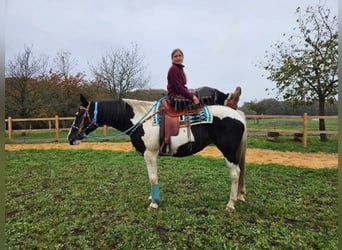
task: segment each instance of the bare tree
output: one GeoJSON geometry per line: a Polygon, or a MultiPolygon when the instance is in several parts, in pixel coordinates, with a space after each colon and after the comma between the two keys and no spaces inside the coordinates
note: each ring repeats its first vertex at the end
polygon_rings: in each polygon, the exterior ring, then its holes
{"type": "Polygon", "coordinates": [[[48,63],[48,57],[43,55],[35,57],[32,50],[32,46],[28,48],[25,44],[24,48],[24,52],[19,53],[6,63],[5,73],[6,75],[6,102],[5,104],[6,110],[11,110],[15,116],[22,117],[29,117],[33,112],[36,108],[36,104],[37,98],[35,98],[34,93],[35,89],[31,86],[37,83],[37,80],[42,79],[46,72],[47,67],[48,63]]]}
{"type": "Polygon", "coordinates": [[[72,58],[71,57],[71,53],[66,51],[59,51],[54,59],[53,59],[55,71],[60,73],[63,74],[64,77],[68,78],[72,73],[72,72],[75,68],[76,65],[77,67],[77,63],[76,59],[72,58]]]}
{"type": "Polygon", "coordinates": [[[43,55],[37,58],[34,55],[32,49],[33,46],[29,47],[28,48],[25,44],[23,53],[18,53],[13,59],[8,61],[6,65],[6,77],[21,79],[37,79],[45,75],[48,63],[48,57],[43,55]]]}
{"type": "Polygon", "coordinates": [[[113,98],[124,98],[128,91],[130,91],[146,87],[148,82],[149,78],[146,73],[146,69],[147,67],[144,63],[144,57],[139,54],[139,48],[137,44],[132,44],[131,49],[122,49],[112,50],[103,56],[102,57],[100,62],[95,66],[91,66],[91,70],[95,77],[96,81],[104,85],[110,92],[113,98]]]}

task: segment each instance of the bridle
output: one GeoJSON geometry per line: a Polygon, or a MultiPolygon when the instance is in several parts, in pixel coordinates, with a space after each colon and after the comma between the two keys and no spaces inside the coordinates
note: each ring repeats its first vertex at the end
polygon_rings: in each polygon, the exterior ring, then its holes
{"type": "Polygon", "coordinates": [[[80,125],[78,126],[74,123],[73,122],[72,128],[76,130],[77,130],[77,135],[82,139],[88,136],[87,135],[87,134],[94,130],[99,126],[97,122],[98,104],[98,102],[95,102],[94,113],[94,115],[92,119],[89,113],[89,110],[91,103],[90,101],[87,107],[81,106],[80,107],[81,110],[85,110],[84,114],[81,121],[80,125]],[[88,126],[84,128],[84,124],[87,118],[89,123],[88,126]]]}

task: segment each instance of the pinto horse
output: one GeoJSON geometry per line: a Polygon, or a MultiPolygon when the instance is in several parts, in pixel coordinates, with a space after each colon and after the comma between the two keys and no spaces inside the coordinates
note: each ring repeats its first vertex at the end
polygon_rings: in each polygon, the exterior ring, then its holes
{"type": "MultiPolygon", "coordinates": [[[[121,131],[130,136],[131,141],[136,150],[140,152],[144,157],[147,167],[149,179],[151,186],[151,192],[149,209],[154,209],[158,208],[160,197],[158,182],[157,167],[157,158],[160,152],[159,129],[159,125],[155,123],[154,117],[159,114],[156,108],[159,102],[151,102],[129,99],[111,100],[107,100],[96,102],[88,102],[82,94],[80,98],[81,103],[67,138],[70,145],[77,145],[90,133],[100,126],[106,125],[111,126],[121,131]]],[[[226,207],[227,211],[235,211],[235,206],[236,201],[244,201],[245,187],[245,163],[246,141],[246,125],[245,118],[243,113],[222,105],[205,106],[212,119],[208,122],[202,122],[189,126],[188,128],[180,127],[178,135],[171,137],[171,142],[170,155],[177,157],[189,156],[198,152],[210,144],[215,144],[218,149],[222,152],[230,172],[231,182],[230,198],[226,207]]]]}

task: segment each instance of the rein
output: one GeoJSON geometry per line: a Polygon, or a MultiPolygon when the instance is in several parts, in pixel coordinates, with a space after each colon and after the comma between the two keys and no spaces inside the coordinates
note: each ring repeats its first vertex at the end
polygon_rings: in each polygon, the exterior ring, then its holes
{"type": "MultiPolygon", "coordinates": [[[[81,107],[82,108],[86,111],[84,115],[83,119],[80,125],[82,128],[84,121],[85,118],[88,117],[90,123],[86,129],[82,129],[81,133],[80,135],[85,138],[93,138],[105,140],[109,138],[115,138],[128,134],[129,136],[140,126],[145,122],[153,117],[158,111],[153,112],[152,114],[148,115],[153,109],[156,110],[159,105],[166,97],[162,97],[154,103],[148,111],[134,124],[131,127],[124,131],[114,135],[110,136],[106,136],[106,138],[103,137],[105,136],[90,136],[85,134],[85,131],[89,128],[93,126],[97,129],[98,125],[96,121],[97,119],[97,115],[98,111],[97,108],[98,104],[99,103],[95,102],[94,117],[92,121],[90,118],[89,112],[90,102],[87,108],[81,107]]],[[[75,128],[79,130],[81,130],[80,129],[74,126],[73,127],[75,128]]]]}

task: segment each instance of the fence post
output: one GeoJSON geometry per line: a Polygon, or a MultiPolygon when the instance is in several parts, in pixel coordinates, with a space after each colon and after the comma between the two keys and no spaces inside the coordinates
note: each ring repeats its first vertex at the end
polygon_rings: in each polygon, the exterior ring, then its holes
{"type": "Polygon", "coordinates": [[[59,140],[59,118],[57,114],[55,117],[55,141],[58,142],[59,140]]]}
{"type": "Polygon", "coordinates": [[[12,139],[12,118],[10,117],[8,117],[8,136],[10,142],[12,139]]]}
{"type": "Polygon", "coordinates": [[[308,129],[307,124],[308,126],[307,121],[307,113],[304,113],[303,118],[303,136],[302,145],[303,147],[307,147],[307,131],[308,129]]]}
{"type": "Polygon", "coordinates": [[[103,135],[104,137],[107,136],[107,125],[104,125],[103,130],[103,135]]]}

